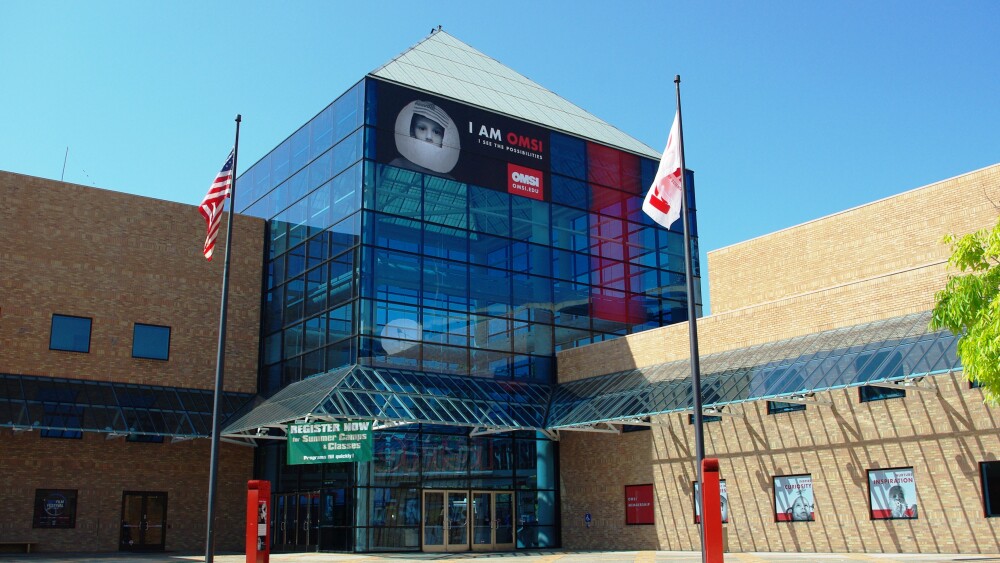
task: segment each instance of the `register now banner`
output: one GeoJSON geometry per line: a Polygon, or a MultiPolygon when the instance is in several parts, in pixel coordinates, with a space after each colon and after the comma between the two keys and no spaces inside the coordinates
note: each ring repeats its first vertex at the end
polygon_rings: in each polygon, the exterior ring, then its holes
{"type": "Polygon", "coordinates": [[[322,422],[289,424],[287,430],[287,462],[290,465],[324,463],[359,462],[371,461],[373,449],[373,423],[369,421],[346,421],[342,422],[322,422]]]}

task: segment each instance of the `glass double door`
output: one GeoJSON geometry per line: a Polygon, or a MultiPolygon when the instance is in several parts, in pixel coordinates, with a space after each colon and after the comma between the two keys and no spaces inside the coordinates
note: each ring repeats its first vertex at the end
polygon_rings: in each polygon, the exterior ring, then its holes
{"type": "Polygon", "coordinates": [[[294,551],[315,550],[319,535],[320,505],[320,495],[318,491],[284,494],[276,494],[273,499],[272,506],[273,521],[272,536],[272,549],[279,551],[294,551]]]}
{"type": "Polygon", "coordinates": [[[121,517],[120,551],[163,551],[165,547],[165,532],[167,501],[167,492],[139,492],[125,491],[123,495],[121,517]]]}
{"type": "Polygon", "coordinates": [[[466,551],[470,550],[483,551],[514,550],[514,508],[512,492],[451,490],[440,491],[430,490],[424,492],[422,527],[424,551],[466,551]]]}

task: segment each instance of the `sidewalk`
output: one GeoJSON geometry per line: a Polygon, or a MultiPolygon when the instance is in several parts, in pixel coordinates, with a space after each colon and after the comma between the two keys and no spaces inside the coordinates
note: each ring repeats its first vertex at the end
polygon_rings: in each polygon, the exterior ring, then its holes
{"type": "MultiPolygon", "coordinates": [[[[517,559],[517,563],[701,563],[700,554],[695,552],[641,551],[576,552],[560,550],[528,550],[498,553],[391,553],[367,554],[327,553],[288,553],[271,555],[270,561],[274,563],[423,563],[431,561],[461,562],[465,560],[486,560],[517,559]]],[[[1000,554],[857,554],[835,553],[727,553],[724,560],[728,563],[829,563],[845,562],[904,563],[990,562],[1000,563],[1000,554]]],[[[0,563],[101,563],[105,562],[124,563],[182,563],[204,561],[204,554],[185,554],[169,553],[137,554],[110,553],[106,554],[0,554],[0,563]]],[[[245,563],[244,554],[220,554],[213,559],[218,563],[245,563]]]]}

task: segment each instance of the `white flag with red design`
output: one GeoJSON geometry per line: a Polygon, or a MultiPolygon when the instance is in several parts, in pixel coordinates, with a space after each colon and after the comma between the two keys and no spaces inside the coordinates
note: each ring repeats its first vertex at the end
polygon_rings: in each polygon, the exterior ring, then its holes
{"type": "Polygon", "coordinates": [[[682,151],[678,117],[676,114],[656,175],[643,203],[642,210],[656,222],[665,228],[670,228],[671,224],[680,217],[683,189],[681,173],[681,157],[682,151]]]}

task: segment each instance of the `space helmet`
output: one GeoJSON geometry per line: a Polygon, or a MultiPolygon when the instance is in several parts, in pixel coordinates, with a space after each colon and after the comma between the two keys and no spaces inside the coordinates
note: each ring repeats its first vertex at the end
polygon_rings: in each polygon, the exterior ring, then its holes
{"type": "Polygon", "coordinates": [[[416,100],[401,108],[395,123],[395,136],[396,148],[402,156],[417,165],[435,172],[444,174],[450,172],[457,164],[460,152],[460,141],[457,126],[444,110],[430,101],[416,100]],[[440,124],[444,130],[442,143],[440,147],[411,136],[411,125],[416,114],[440,124]]]}

